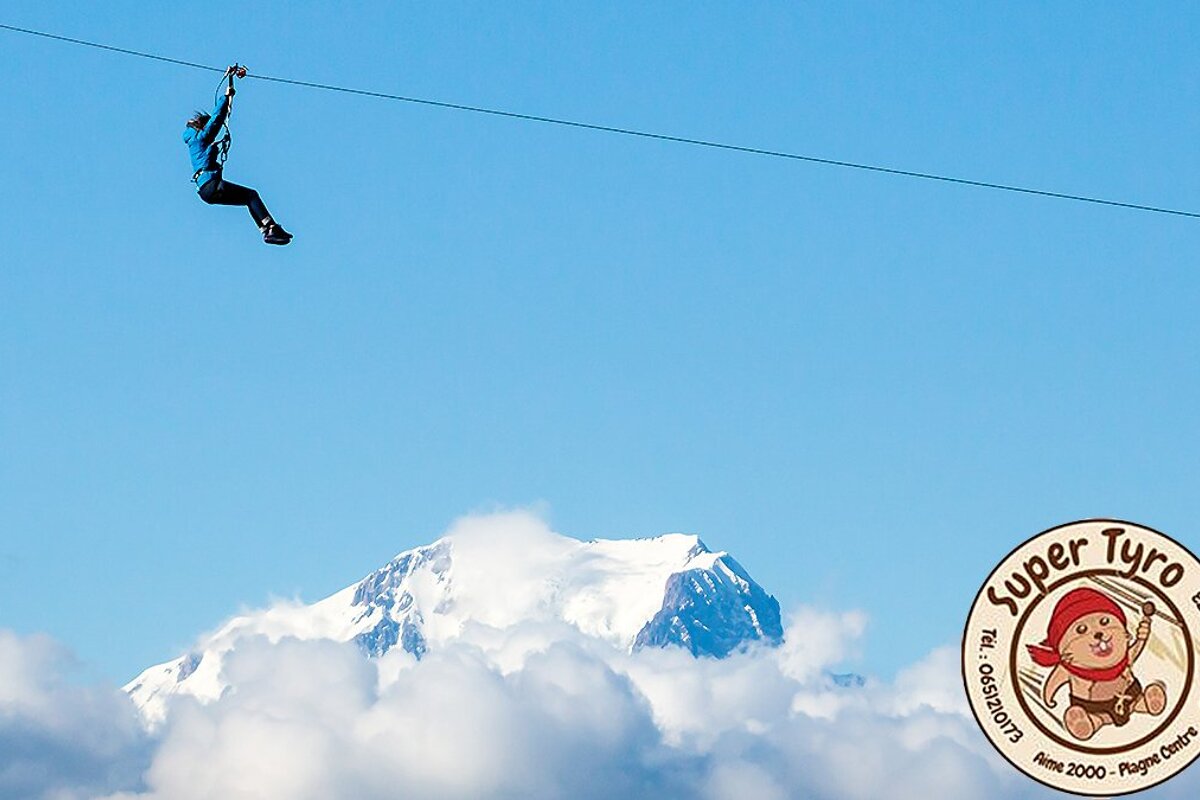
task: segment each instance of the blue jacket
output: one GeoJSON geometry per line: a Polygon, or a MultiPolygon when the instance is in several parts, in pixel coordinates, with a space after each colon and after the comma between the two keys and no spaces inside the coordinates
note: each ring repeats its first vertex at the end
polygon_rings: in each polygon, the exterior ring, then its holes
{"type": "Polygon", "coordinates": [[[201,187],[208,181],[220,174],[221,166],[218,160],[219,148],[217,144],[218,135],[228,115],[230,107],[230,97],[222,96],[207,124],[200,130],[187,126],[183,134],[183,139],[188,147],[190,157],[196,180],[197,187],[201,187]]]}

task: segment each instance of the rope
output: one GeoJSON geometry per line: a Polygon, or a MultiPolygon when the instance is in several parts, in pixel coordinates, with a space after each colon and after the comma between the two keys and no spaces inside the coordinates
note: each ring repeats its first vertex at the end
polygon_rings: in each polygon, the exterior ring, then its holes
{"type": "MultiPolygon", "coordinates": [[[[223,137],[215,142],[218,149],[217,161],[222,169],[227,161],[232,139],[231,130],[228,122],[232,118],[233,102],[232,96],[229,100],[229,106],[222,124],[224,133],[223,137]]],[[[225,74],[220,81],[214,93],[214,106],[218,100],[221,92],[226,85],[233,87],[233,74],[225,74]]]]}
{"type": "MultiPolygon", "coordinates": [[[[708,140],[504,110],[272,76],[249,74],[249,78],[276,83],[400,102],[592,131],[823,165],[967,186],[1189,218],[1200,219],[1200,212],[1103,198],[897,168],[708,140]]],[[[224,72],[222,68],[9,25],[0,23],[0,29],[207,71],[224,72]]]]}

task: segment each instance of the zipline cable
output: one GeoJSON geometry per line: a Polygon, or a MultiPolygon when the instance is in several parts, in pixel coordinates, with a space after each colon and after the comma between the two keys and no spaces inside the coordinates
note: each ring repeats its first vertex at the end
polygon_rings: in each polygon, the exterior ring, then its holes
{"type": "MultiPolygon", "coordinates": [[[[265,75],[247,74],[248,78],[294,86],[527,121],[708,148],[933,181],[1120,208],[1198,219],[1200,213],[1166,207],[1149,205],[964,178],[815,156],[619,127],[401,95],[265,75]]],[[[9,31],[212,72],[225,72],[222,68],[0,23],[0,28],[9,31]]]]}
{"type": "Polygon", "coordinates": [[[0,23],[0,28],[10,31],[109,51],[208,71],[224,72],[224,69],[201,64],[128,49],[49,33],[0,23]]]}

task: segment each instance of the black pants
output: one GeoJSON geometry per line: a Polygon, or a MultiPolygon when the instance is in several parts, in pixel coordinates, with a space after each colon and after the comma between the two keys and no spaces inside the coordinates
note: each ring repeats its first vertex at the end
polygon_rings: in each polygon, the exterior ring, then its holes
{"type": "Polygon", "coordinates": [[[246,206],[256,225],[261,226],[264,219],[270,218],[270,214],[261,199],[257,191],[225,180],[219,176],[208,180],[199,190],[199,195],[202,200],[209,204],[237,206],[246,206]]]}

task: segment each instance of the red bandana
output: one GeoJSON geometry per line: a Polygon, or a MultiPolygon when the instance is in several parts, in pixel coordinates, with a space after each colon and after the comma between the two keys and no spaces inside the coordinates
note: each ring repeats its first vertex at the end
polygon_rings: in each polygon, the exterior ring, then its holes
{"type": "MultiPolygon", "coordinates": [[[[1055,606],[1049,623],[1047,637],[1040,645],[1028,645],[1027,649],[1035,662],[1044,667],[1053,667],[1062,663],[1058,648],[1063,637],[1076,621],[1089,614],[1102,612],[1110,614],[1120,620],[1123,625],[1127,624],[1125,613],[1112,599],[1098,591],[1088,588],[1077,588],[1064,595],[1055,606]]],[[[1128,657],[1112,667],[1101,669],[1090,669],[1063,663],[1068,672],[1089,681],[1107,681],[1116,679],[1128,668],[1128,657]]]]}

